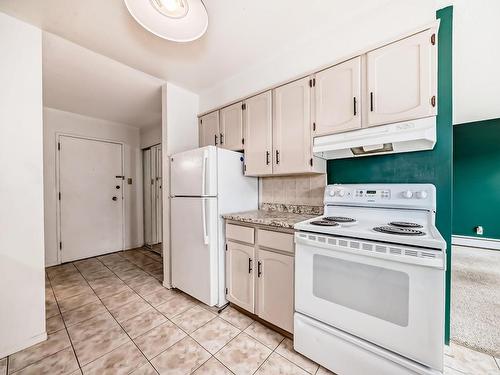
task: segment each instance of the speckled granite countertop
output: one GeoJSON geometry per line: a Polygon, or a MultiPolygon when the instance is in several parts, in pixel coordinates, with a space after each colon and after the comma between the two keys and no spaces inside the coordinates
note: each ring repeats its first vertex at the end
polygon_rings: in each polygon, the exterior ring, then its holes
{"type": "Polygon", "coordinates": [[[266,205],[259,210],[228,214],[222,215],[224,219],[262,225],[292,229],[296,223],[315,217],[322,214],[314,208],[312,209],[305,209],[297,208],[297,206],[289,207],[275,207],[266,205]]]}

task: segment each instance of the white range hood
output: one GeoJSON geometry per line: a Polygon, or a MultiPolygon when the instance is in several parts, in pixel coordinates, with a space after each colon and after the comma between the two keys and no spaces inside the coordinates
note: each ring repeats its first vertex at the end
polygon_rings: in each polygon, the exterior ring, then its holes
{"type": "Polygon", "coordinates": [[[315,156],[325,159],[337,159],[406,152],[429,150],[433,149],[436,143],[436,116],[432,117],[384,125],[324,136],[314,138],[313,148],[313,152],[315,156]]]}

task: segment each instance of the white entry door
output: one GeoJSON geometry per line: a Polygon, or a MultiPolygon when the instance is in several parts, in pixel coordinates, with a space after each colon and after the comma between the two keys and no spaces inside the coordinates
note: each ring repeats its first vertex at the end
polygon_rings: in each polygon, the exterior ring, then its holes
{"type": "Polygon", "coordinates": [[[59,136],[59,146],[60,235],[61,261],[66,262],[99,255],[123,249],[123,179],[122,144],[65,136],[59,136]]]}

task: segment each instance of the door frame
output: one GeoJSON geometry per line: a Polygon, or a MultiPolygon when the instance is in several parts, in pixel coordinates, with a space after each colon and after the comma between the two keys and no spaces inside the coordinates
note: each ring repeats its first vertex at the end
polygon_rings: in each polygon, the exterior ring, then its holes
{"type": "MultiPolygon", "coordinates": [[[[108,143],[117,144],[121,146],[121,165],[122,175],[124,176],[125,167],[124,160],[124,142],[88,136],[84,136],[63,132],[56,132],[55,135],[55,145],[54,143],[56,157],[55,168],[55,181],[56,191],[54,191],[56,204],[56,238],[57,260],[57,264],[62,264],[62,250],[59,245],[61,241],[61,202],[58,198],[58,194],[60,191],[60,182],[61,178],[60,173],[60,161],[61,155],[58,146],[62,137],[66,137],[108,143]]],[[[125,194],[124,189],[125,181],[123,178],[122,183],[122,234],[121,245],[122,251],[124,250],[125,232],[125,194]]]]}

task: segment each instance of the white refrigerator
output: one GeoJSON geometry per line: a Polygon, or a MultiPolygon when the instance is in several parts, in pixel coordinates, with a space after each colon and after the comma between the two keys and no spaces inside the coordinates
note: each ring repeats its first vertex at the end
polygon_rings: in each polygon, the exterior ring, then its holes
{"type": "Polygon", "coordinates": [[[243,173],[243,154],[211,146],[205,147],[176,154],[171,157],[170,175],[171,223],[171,267],[172,285],[210,306],[222,306],[227,303],[225,292],[225,232],[223,214],[258,209],[258,179],[251,177],[245,177],[243,173]]]}

